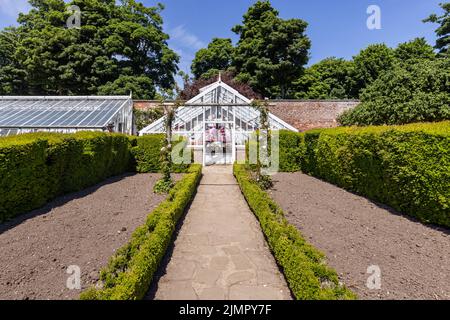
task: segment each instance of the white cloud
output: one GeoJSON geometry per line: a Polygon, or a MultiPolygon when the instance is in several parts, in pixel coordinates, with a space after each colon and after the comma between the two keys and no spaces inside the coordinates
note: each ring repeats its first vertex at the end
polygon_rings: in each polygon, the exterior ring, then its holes
{"type": "Polygon", "coordinates": [[[27,0],[0,0],[0,14],[3,15],[13,18],[17,18],[18,14],[22,12],[28,12],[30,8],[30,5],[29,5],[27,0]]]}
{"type": "Polygon", "coordinates": [[[180,46],[191,49],[198,50],[205,47],[207,45],[202,41],[195,35],[191,33],[185,29],[184,25],[180,25],[170,30],[169,29],[169,34],[172,40],[178,44],[180,46]]]}

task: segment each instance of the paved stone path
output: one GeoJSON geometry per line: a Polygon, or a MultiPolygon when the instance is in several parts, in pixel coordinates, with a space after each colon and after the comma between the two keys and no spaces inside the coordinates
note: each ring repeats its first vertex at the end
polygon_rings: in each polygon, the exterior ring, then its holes
{"type": "Polygon", "coordinates": [[[186,299],[215,300],[231,299],[236,300],[250,300],[255,299],[268,300],[291,299],[291,295],[284,278],[280,272],[263,236],[259,223],[249,208],[232,173],[232,167],[228,166],[204,167],[204,174],[196,196],[184,220],[174,245],[172,256],[166,268],[166,273],[161,276],[156,288],[155,299],[174,300],[186,299]]]}

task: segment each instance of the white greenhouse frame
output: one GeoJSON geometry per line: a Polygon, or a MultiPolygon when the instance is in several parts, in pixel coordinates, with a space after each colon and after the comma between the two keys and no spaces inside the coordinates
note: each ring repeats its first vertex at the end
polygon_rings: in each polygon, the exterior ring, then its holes
{"type": "MultiPolygon", "coordinates": [[[[206,126],[209,124],[220,124],[228,127],[231,134],[231,158],[225,160],[227,164],[235,163],[237,150],[241,150],[245,149],[245,144],[253,132],[259,128],[259,112],[251,105],[252,101],[241,94],[235,89],[223,82],[220,79],[216,82],[211,84],[201,89],[199,94],[185,103],[176,110],[176,114],[173,126],[173,134],[183,136],[189,140],[188,147],[193,149],[202,150],[202,162],[204,166],[208,164],[207,158],[207,144],[206,140],[207,131],[206,126]]],[[[271,130],[288,130],[298,132],[298,130],[284,121],[269,112],[269,122],[271,130]]],[[[164,128],[165,117],[163,117],[140,131],[139,135],[144,135],[160,133],[165,133],[165,126],[164,128]]]]}
{"type": "Polygon", "coordinates": [[[130,134],[134,134],[133,109],[133,104],[131,96],[0,96],[0,136],[4,136],[18,134],[43,131],[48,132],[71,133],[79,131],[109,131],[130,134]]]}

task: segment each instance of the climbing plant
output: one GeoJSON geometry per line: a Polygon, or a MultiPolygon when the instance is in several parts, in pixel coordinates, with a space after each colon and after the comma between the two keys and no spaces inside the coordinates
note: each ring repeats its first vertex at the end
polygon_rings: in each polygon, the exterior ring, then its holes
{"type": "Polygon", "coordinates": [[[168,193],[174,184],[171,174],[172,168],[172,160],[171,156],[172,150],[172,127],[176,112],[177,105],[170,105],[166,104],[162,100],[161,105],[164,111],[165,119],[164,123],[166,136],[163,140],[163,145],[160,152],[161,170],[163,177],[155,184],[154,189],[154,193],[168,193]]]}
{"type": "Polygon", "coordinates": [[[253,179],[263,190],[267,190],[273,186],[273,182],[270,176],[266,174],[266,169],[270,166],[269,155],[269,147],[271,140],[270,128],[269,121],[269,115],[268,104],[267,100],[263,102],[257,101],[256,100],[252,102],[252,106],[259,112],[259,131],[257,135],[258,143],[257,142],[258,149],[258,153],[256,159],[256,167],[254,173],[253,179]]]}

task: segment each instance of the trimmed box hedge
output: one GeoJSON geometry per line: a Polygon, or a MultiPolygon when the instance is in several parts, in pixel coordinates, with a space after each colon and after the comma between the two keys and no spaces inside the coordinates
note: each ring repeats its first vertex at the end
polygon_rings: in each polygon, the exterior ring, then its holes
{"type": "Polygon", "coordinates": [[[346,189],[365,196],[373,200],[386,204],[400,212],[410,215],[425,223],[430,223],[450,227],[450,122],[432,123],[397,126],[365,127],[362,128],[346,127],[304,133],[305,152],[302,158],[301,165],[303,172],[316,176],[346,189]]]}
{"type": "Polygon", "coordinates": [[[398,211],[416,218],[425,223],[430,223],[450,227],[450,122],[412,124],[401,126],[343,127],[331,129],[320,129],[308,131],[304,133],[293,133],[289,135],[297,135],[299,139],[287,138],[280,138],[280,171],[289,172],[298,168],[303,172],[322,179],[381,203],[388,205],[398,211]],[[292,165],[292,159],[296,159],[298,166],[292,165]]]}
{"type": "MultiPolygon", "coordinates": [[[[299,134],[299,133],[286,130],[278,130],[279,136],[279,171],[284,172],[296,172],[301,170],[300,163],[301,156],[303,155],[303,135],[299,134]]],[[[246,163],[249,164],[249,154],[250,146],[256,149],[259,157],[258,141],[257,141],[259,132],[255,132],[254,135],[256,135],[255,140],[251,140],[250,142],[246,141],[246,163]]],[[[269,144],[269,153],[272,147],[269,144]]],[[[255,163],[250,164],[254,165],[255,163]]]]}
{"type": "MultiPolygon", "coordinates": [[[[160,171],[160,151],[163,146],[163,142],[165,138],[165,134],[154,134],[150,135],[147,135],[136,138],[136,144],[133,148],[133,155],[135,159],[136,171],[140,173],[154,173],[160,171]]],[[[177,173],[186,172],[187,168],[189,168],[190,163],[188,164],[173,164],[172,171],[177,173]]],[[[180,137],[179,141],[174,143],[174,147],[181,143],[186,147],[187,142],[180,137]]],[[[190,162],[192,162],[192,154],[191,156],[190,162]]]]}
{"type": "Polygon", "coordinates": [[[281,208],[255,183],[251,179],[245,165],[234,164],[234,174],[246,199],[249,206],[258,219],[260,223],[269,245],[278,263],[282,268],[286,279],[290,288],[296,299],[303,300],[315,300],[322,299],[326,300],[347,299],[355,299],[356,295],[340,284],[336,272],[324,264],[324,255],[312,246],[308,244],[297,229],[288,223],[281,208]]]}
{"type": "Polygon", "coordinates": [[[131,157],[131,143],[127,136],[118,134],[109,134],[97,132],[82,132],[74,134],[37,133],[0,138],[0,222],[10,219],[17,215],[40,207],[57,196],[73,191],[77,191],[101,181],[108,177],[122,173],[130,169],[131,157]]]}
{"type": "Polygon", "coordinates": [[[91,288],[81,294],[80,299],[85,300],[138,300],[144,297],[152,281],[154,274],[163,258],[170,243],[177,223],[194,196],[201,177],[202,167],[198,165],[192,165],[183,177],[170,192],[167,198],[148,216],[145,224],[135,230],[129,243],[124,246],[111,258],[109,263],[100,273],[100,281],[101,289],[91,288]]]}

